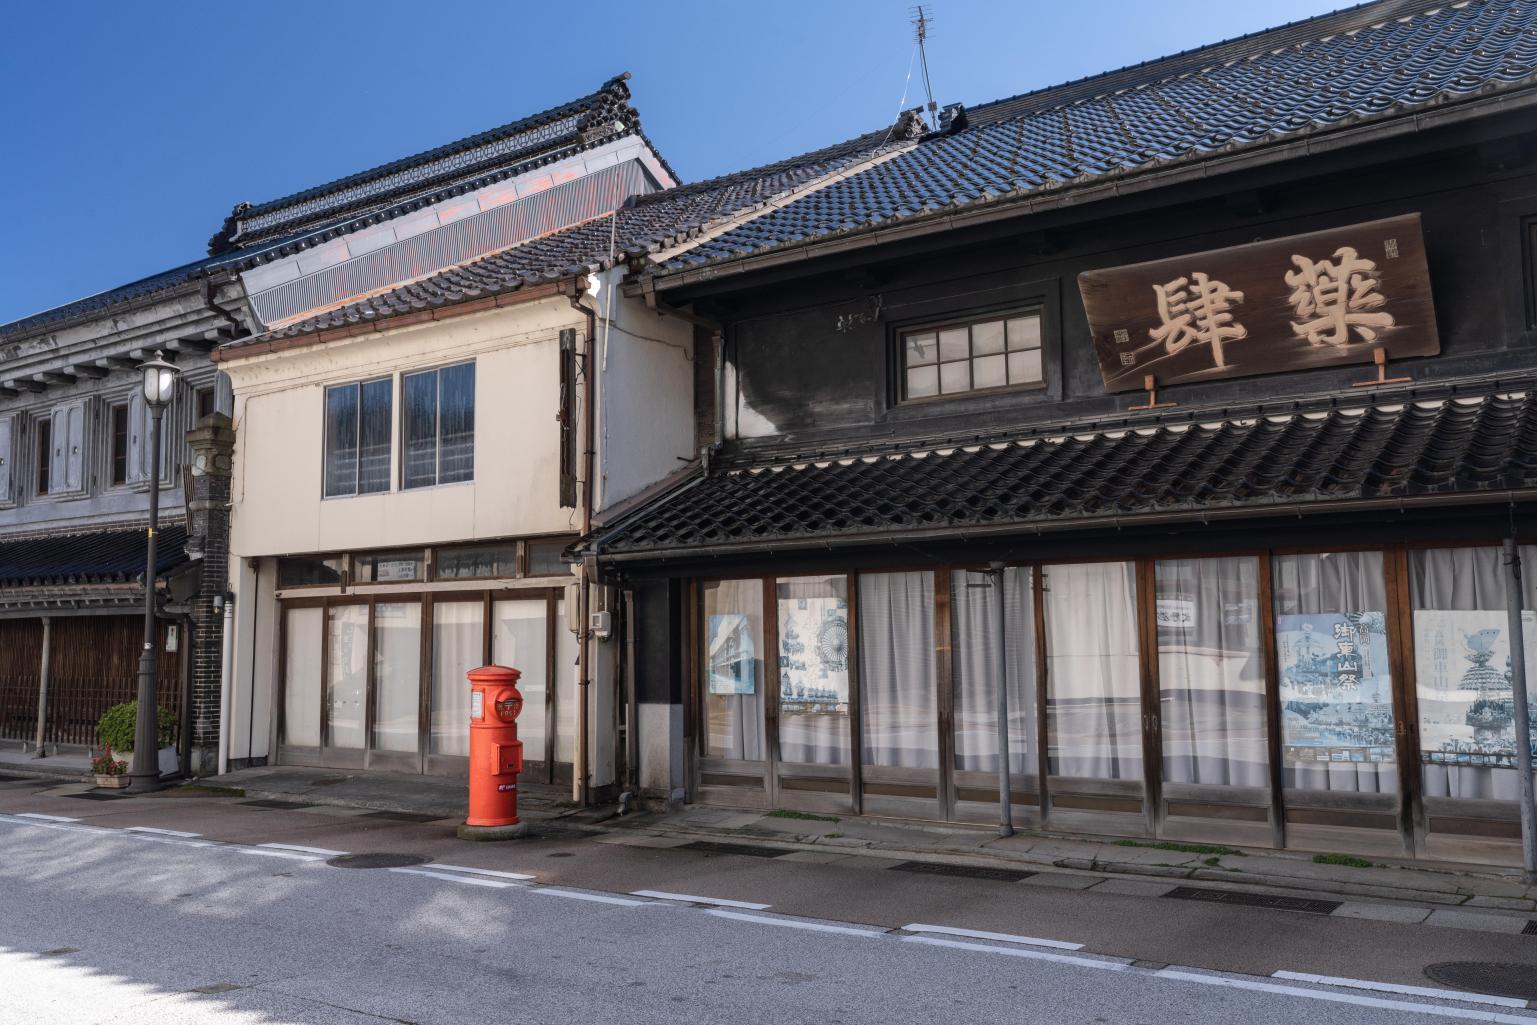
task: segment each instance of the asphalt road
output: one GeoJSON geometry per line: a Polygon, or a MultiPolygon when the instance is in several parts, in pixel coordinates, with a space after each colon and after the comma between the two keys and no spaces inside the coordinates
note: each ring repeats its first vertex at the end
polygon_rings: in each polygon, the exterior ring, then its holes
{"type": "Polygon", "coordinates": [[[437,825],[323,812],[258,809],[227,801],[150,798],[112,803],[51,799],[9,784],[0,801],[0,1023],[318,1022],[782,1022],[1251,1023],[1537,1022],[1537,1012],[1511,1006],[1270,978],[1282,969],[1425,987],[1434,985],[1415,969],[1427,958],[1534,961],[1537,939],[1121,896],[1094,896],[1055,887],[872,871],[855,860],[812,862],[596,843],[588,836],[555,834],[521,845],[462,845],[437,825]],[[411,853],[431,861],[408,871],[332,868],[328,851],[411,853]],[[767,908],[634,896],[641,889],[767,908]]]}

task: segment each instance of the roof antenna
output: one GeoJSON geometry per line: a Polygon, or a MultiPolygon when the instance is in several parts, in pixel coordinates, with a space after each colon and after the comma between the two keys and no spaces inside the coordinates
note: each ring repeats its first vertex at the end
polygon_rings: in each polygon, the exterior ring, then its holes
{"type": "Polygon", "coordinates": [[[925,44],[929,28],[932,23],[933,18],[926,5],[919,4],[911,8],[912,15],[911,22],[914,26],[915,38],[919,53],[927,99],[927,108],[931,129],[938,129],[938,123],[936,119],[937,105],[934,98],[926,57],[925,44]]]}

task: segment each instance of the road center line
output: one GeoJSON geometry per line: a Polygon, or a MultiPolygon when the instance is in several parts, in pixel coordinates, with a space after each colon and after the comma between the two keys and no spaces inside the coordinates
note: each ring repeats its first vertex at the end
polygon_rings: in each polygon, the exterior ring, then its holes
{"type": "Polygon", "coordinates": [[[545,887],[531,890],[529,892],[539,894],[624,906],[636,907],[647,905],[648,901],[637,900],[621,897],[617,897],[557,888],[545,887]]]}
{"type": "Polygon", "coordinates": [[[498,889],[513,887],[512,883],[472,876],[433,871],[428,869],[403,867],[396,867],[388,870],[396,873],[418,875],[457,883],[498,889]]]}
{"type": "Polygon", "coordinates": [[[1468,1008],[1444,1007],[1435,1005],[1302,988],[1252,980],[1205,974],[1170,968],[1155,973],[1153,977],[1226,988],[1235,988],[1380,1009],[1432,1015],[1465,1020],[1500,1023],[1500,1025],[1533,1025],[1537,1018],[1525,1015],[1514,1015],[1468,1008]]]}
{"type": "Polygon", "coordinates": [[[350,852],[339,851],[316,847],[278,843],[264,843],[256,846],[265,849],[288,851],[319,855],[327,858],[331,857],[344,856],[350,852]]]}
{"type": "Polygon", "coordinates": [[[727,919],[766,925],[801,929],[811,931],[868,937],[886,936],[888,932],[875,930],[791,919],[739,913],[725,910],[706,910],[706,914],[727,919]]]}
{"type": "Polygon", "coordinates": [[[1113,971],[1125,971],[1129,966],[1125,961],[1099,960],[1088,957],[1056,953],[1019,947],[1006,947],[920,935],[902,937],[904,942],[1006,955],[1019,958],[1052,962],[1094,969],[1113,971]]]}
{"type": "Polygon", "coordinates": [[[204,848],[220,846],[216,843],[199,839],[184,839],[184,838],[143,833],[127,833],[127,835],[141,841],[171,845],[204,848]]]}
{"type": "Polygon", "coordinates": [[[260,847],[232,846],[231,849],[247,854],[307,862],[315,862],[325,860],[319,856],[279,850],[264,849],[260,847]]]}
{"type": "Polygon", "coordinates": [[[1272,978],[1333,986],[1473,1003],[1479,1003],[1524,1009],[1527,1005],[1526,1001],[1516,998],[1461,991],[1387,983],[1290,971],[1278,971],[1272,974],[1272,978]]]}
{"type": "Polygon", "coordinates": [[[632,891],[634,896],[718,906],[748,910],[767,910],[771,905],[767,904],[701,896],[650,890],[632,891]]]}
{"type": "Polygon", "coordinates": [[[66,823],[76,823],[80,821],[78,818],[50,815],[38,813],[24,812],[16,813],[16,817],[32,819],[44,821],[66,823]]]}
{"type": "Polygon", "coordinates": [[[125,827],[126,832],[140,833],[191,839],[201,837],[199,833],[174,830],[155,827],[134,825],[125,827]]]}
{"type": "Polygon", "coordinates": [[[924,924],[910,924],[902,927],[905,932],[954,936],[1046,947],[1065,950],[1082,950],[1083,944],[1011,934],[924,924]]]}
{"type": "Polygon", "coordinates": [[[430,867],[435,870],[519,881],[532,881],[536,879],[534,875],[439,863],[433,862],[430,867]]]}

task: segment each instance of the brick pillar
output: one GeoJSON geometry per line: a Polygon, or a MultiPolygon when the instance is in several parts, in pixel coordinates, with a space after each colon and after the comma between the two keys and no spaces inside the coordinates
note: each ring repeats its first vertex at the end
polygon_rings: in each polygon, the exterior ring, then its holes
{"type": "Polygon", "coordinates": [[[201,551],[201,570],[192,615],[194,632],[189,695],[191,729],[189,770],[192,775],[213,775],[217,770],[217,750],[220,722],[223,622],[223,608],[215,606],[215,599],[229,593],[228,560],[232,458],[235,436],[231,419],[220,412],[205,417],[185,436],[193,451],[186,505],[189,553],[196,557],[201,551]]]}

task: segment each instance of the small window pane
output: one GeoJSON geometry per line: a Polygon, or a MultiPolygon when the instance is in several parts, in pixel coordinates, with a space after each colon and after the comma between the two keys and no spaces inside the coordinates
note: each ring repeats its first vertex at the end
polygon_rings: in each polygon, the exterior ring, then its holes
{"type": "Polygon", "coordinates": [[[1008,320],[1008,346],[1010,350],[1040,348],[1041,344],[1040,319],[1039,314],[1008,320]]]}
{"type": "Polygon", "coordinates": [[[1015,384],[1039,382],[1043,380],[1041,352],[1039,349],[1009,353],[1008,358],[1008,371],[1009,383],[1015,384]]]}
{"type": "Polygon", "coordinates": [[[531,542],[528,547],[528,574],[532,576],[551,575],[565,575],[571,571],[562,559],[563,552],[570,541],[554,541],[552,542],[531,542]]]}
{"type": "Polygon", "coordinates": [[[938,394],[938,368],[931,366],[913,369],[907,371],[907,397],[916,398],[932,396],[938,394]]]}
{"type": "Polygon", "coordinates": [[[438,579],[462,579],[508,577],[516,576],[516,545],[502,545],[440,550],[436,554],[437,564],[435,574],[438,579]]]}
{"type": "Polygon", "coordinates": [[[110,476],[111,484],[118,485],[126,483],[128,479],[129,430],[128,425],[129,409],[125,403],[111,407],[111,471],[110,476]]]}
{"type": "Polygon", "coordinates": [[[365,493],[387,491],[390,485],[391,433],[393,381],[387,378],[361,384],[361,413],[358,482],[358,492],[365,493]]]}
{"type": "Polygon", "coordinates": [[[328,558],[285,558],[278,561],[278,582],[280,587],[315,586],[337,586],[343,582],[343,557],[337,556],[328,558]]]}
{"type": "Polygon", "coordinates": [[[433,608],[433,634],[430,731],[430,751],[435,754],[452,755],[468,755],[470,687],[466,675],[468,671],[483,664],[483,604],[479,601],[465,602],[437,602],[433,608]]]}
{"type": "Polygon", "coordinates": [[[905,339],[906,365],[910,367],[932,364],[937,360],[937,336],[931,332],[926,334],[909,336],[905,339]]]}
{"type": "Polygon", "coordinates": [[[968,390],[971,386],[969,373],[970,365],[967,361],[945,364],[940,367],[941,383],[941,392],[947,394],[968,390]]]}
{"type": "Polygon", "coordinates": [[[402,384],[404,413],[403,432],[403,487],[409,488],[436,484],[437,442],[437,370],[404,376],[402,384]]]}
{"type": "Polygon", "coordinates": [[[983,355],[1004,352],[1004,321],[992,321],[972,326],[972,349],[973,355],[983,355]]]}
{"type": "Polygon", "coordinates": [[[440,457],[438,483],[447,483],[474,480],[474,404],[475,366],[471,363],[440,370],[440,457]]]}
{"type": "Polygon", "coordinates": [[[1005,356],[1001,354],[976,359],[973,364],[973,386],[978,389],[1000,387],[1007,385],[1005,362],[1005,356]]]}
{"type": "Polygon", "coordinates": [[[324,492],[326,497],[352,495],[357,493],[358,417],[358,387],[355,383],[341,386],[327,388],[325,394],[325,471],[324,492]]]}
{"type": "Polygon", "coordinates": [[[423,559],[421,551],[406,551],[354,556],[354,573],[356,582],[409,582],[423,580],[423,559]]]}
{"type": "Polygon", "coordinates": [[[968,358],[969,354],[968,335],[968,329],[963,327],[940,331],[939,338],[940,359],[948,361],[968,358]]]}
{"type": "Polygon", "coordinates": [[[350,604],[331,607],[327,611],[329,653],[325,689],[325,703],[329,708],[329,727],[325,745],[333,748],[362,749],[365,745],[364,719],[368,671],[368,609],[366,605],[350,604]]]}

